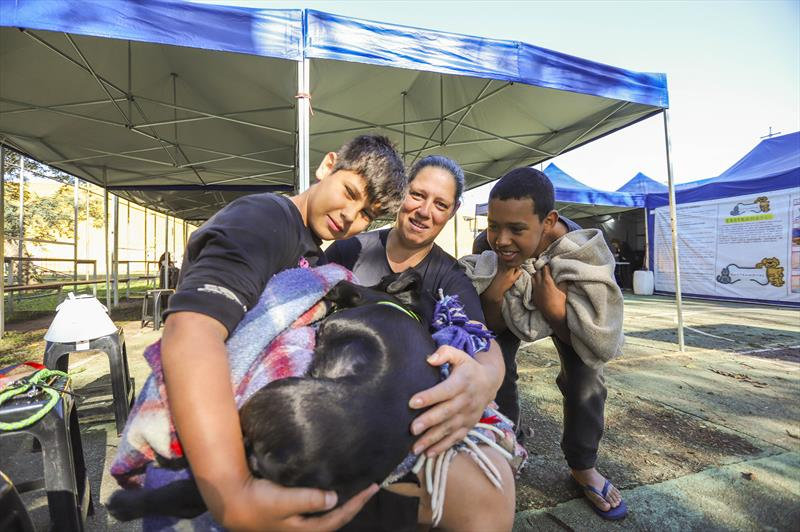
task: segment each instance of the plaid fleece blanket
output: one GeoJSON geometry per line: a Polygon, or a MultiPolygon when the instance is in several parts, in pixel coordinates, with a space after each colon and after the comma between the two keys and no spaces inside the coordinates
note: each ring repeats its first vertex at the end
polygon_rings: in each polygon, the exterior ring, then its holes
{"type": "MultiPolygon", "coordinates": [[[[256,305],[248,312],[226,342],[236,403],[240,407],[253,393],[273,380],[303,374],[310,362],[314,347],[315,331],[310,325],[325,316],[326,310],[322,297],[338,282],[344,280],[353,281],[355,276],[349,271],[335,263],[315,268],[297,268],[283,271],[270,280],[256,305]]],[[[144,355],[152,371],[136,400],[121,438],[119,447],[110,471],[123,488],[135,488],[144,486],[146,467],[156,461],[171,461],[183,458],[183,452],[171,419],[161,363],[160,340],[146,348],[144,355]]]]}
{"type": "MultiPolygon", "coordinates": [[[[350,271],[334,263],[316,268],[298,268],[282,272],[271,279],[255,307],[248,311],[226,343],[231,369],[236,405],[241,407],[252,394],[273,380],[304,374],[311,360],[315,343],[315,330],[312,324],[325,316],[327,310],[322,298],[340,280],[357,282],[350,271]]],[[[183,452],[171,419],[161,365],[160,340],[146,348],[145,355],[152,371],[141,391],[129,416],[111,472],[121,487],[153,489],[190,476],[188,469],[164,469],[158,464],[183,459],[183,452]]],[[[441,295],[433,325],[437,331],[433,336],[438,345],[453,345],[474,356],[476,352],[487,349],[491,333],[468,323],[458,298],[441,295]]],[[[512,423],[496,410],[493,402],[486,409],[480,423],[494,426],[495,433],[476,427],[476,431],[491,439],[510,453],[512,467],[517,473],[524,464],[528,452],[515,439],[512,423]]],[[[143,530],[190,530],[219,531],[224,530],[206,513],[192,520],[157,517],[144,518],[143,530]]],[[[395,481],[411,471],[418,458],[412,452],[385,481],[384,485],[395,481]]],[[[470,449],[460,442],[453,449],[472,454],[470,449]]],[[[448,371],[443,367],[442,377],[446,378],[448,371]]],[[[472,436],[475,443],[482,443],[472,436]]]]}

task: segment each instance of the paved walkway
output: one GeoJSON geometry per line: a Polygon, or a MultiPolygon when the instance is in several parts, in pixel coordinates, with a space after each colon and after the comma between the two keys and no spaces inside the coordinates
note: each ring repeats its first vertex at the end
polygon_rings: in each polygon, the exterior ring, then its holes
{"type": "Polygon", "coordinates": [[[620,524],[606,523],[594,515],[570,477],[559,448],[562,400],[554,381],[560,367],[554,347],[548,339],[528,346],[520,356],[522,389],[523,423],[535,432],[525,443],[532,457],[518,485],[516,530],[627,530],[795,530],[800,520],[800,330],[800,311],[769,307],[698,301],[685,301],[686,352],[677,351],[674,304],[665,298],[626,296],[626,344],[624,356],[608,364],[605,373],[608,391],[606,430],[597,467],[622,490],[631,514],[620,524]]]}

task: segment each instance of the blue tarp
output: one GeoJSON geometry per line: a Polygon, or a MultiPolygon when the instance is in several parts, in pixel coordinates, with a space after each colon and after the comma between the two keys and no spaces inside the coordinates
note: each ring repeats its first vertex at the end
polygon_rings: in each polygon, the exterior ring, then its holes
{"type": "MultiPolygon", "coordinates": [[[[645,203],[645,196],[638,194],[632,194],[625,191],[605,191],[589,187],[566,173],[554,163],[550,163],[543,171],[549,177],[554,186],[556,202],[595,206],[628,208],[643,208],[645,203]]],[[[485,215],[488,211],[488,203],[476,205],[476,215],[485,215]]]]}
{"type": "Polygon", "coordinates": [[[58,0],[0,0],[0,26],[64,32],[73,34],[241,53],[294,60],[302,59],[303,11],[297,10],[257,9],[161,0],[82,0],[78,2],[66,2],[58,0]]]}
{"type": "Polygon", "coordinates": [[[242,53],[295,60],[305,57],[336,60],[509,81],[639,103],[664,108],[668,107],[666,76],[660,73],[640,73],[598,63],[520,42],[491,39],[362,20],[311,10],[287,10],[259,9],[163,0],[84,0],[80,2],[0,0],[0,26],[26,28],[242,53]]]}
{"type": "Polygon", "coordinates": [[[664,108],[668,107],[666,78],[663,74],[634,72],[602,64],[517,41],[498,40],[355,19],[312,10],[307,10],[307,56],[314,58],[331,59],[517,82],[538,86],[635,102],[664,108]]]}
{"type": "MultiPolygon", "coordinates": [[[[676,187],[676,203],[687,203],[775,190],[787,189],[800,187],[800,131],[763,140],[727,170],[716,177],[684,184],[686,188],[676,187]]],[[[668,204],[668,194],[651,194],[647,196],[647,208],[654,208],[668,204]]]]}
{"type": "Polygon", "coordinates": [[[618,187],[617,192],[624,192],[632,194],[646,195],[652,193],[667,192],[668,188],[667,186],[659,182],[640,172],[639,172],[630,180],[619,188],[618,187]]]}

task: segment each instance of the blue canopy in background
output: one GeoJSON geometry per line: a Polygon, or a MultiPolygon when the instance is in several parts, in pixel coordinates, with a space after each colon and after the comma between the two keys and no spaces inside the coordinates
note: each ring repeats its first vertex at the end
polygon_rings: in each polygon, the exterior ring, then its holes
{"type": "Polygon", "coordinates": [[[514,167],[539,163],[664,110],[669,105],[665,75],[633,72],[527,44],[356,19],[310,10],[277,10],[161,0],[0,0],[0,65],[3,87],[0,97],[0,139],[14,149],[148,207],[189,220],[204,220],[237,196],[259,190],[290,191],[298,184],[298,145],[310,146],[310,166],[357,134],[386,134],[402,151],[408,164],[431,152],[448,156],[463,165],[468,189],[493,180],[514,167]],[[300,134],[298,99],[308,92],[313,110],[308,137],[300,134]],[[299,90],[299,64],[310,63],[309,90],[299,90]]]}
{"type": "MultiPolygon", "coordinates": [[[[572,219],[577,219],[621,212],[644,207],[644,196],[639,194],[632,194],[625,191],[605,191],[593,188],[579,181],[564,171],[554,163],[550,163],[543,171],[550,179],[553,184],[555,194],[556,206],[560,213],[572,219]]],[[[476,205],[475,215],[486,215],[488,211],[488,203],[476,205]]]]}
{"type": "Polygon", "coordinates": [[[617,189],[617,192],[626,192],[626,193],[643,195],[661,192],[667,192],[668,188],[665,184],[659,182],[640,172],[633,177],[633,178],[617,189]]]}
{"type": "MultiPolygon", "coordinates": [[[[676,187],[676,203],[686,203],[758,193],[774,190],[800,188],[800,131],[763,140],[750,151],[723,173],[716,177],[697,181],[676,187]]],[[[647,207],[651,209],[668,204],[668,195],[664,193],[647,195],[647,207]]]]}

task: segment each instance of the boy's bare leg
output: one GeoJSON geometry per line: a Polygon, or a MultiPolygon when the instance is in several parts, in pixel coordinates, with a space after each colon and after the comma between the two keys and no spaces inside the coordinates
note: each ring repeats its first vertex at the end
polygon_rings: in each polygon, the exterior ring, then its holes
{"type": "MultiPolygon", "coordinates": [[[[512,529],[515,511],[515,482],[511,468],[506,459],[493,449],[480,445],[481,449],[490,459],[500,473],[503,487],[502,491],[493,485],[473,459],[463,453],[456,453],[449,467],[443,516],[436,530],[446,530],[492,532],[497,531],[508,531],[512,529]]],[[[419,497],[420,501],[418,517],[421,530],[429,530],[432,523],[431,498],[424,490],[424,472],[420,476],[420,486],[409,484],[395,484],[386,488],[402,495],[419,497]]]]}

